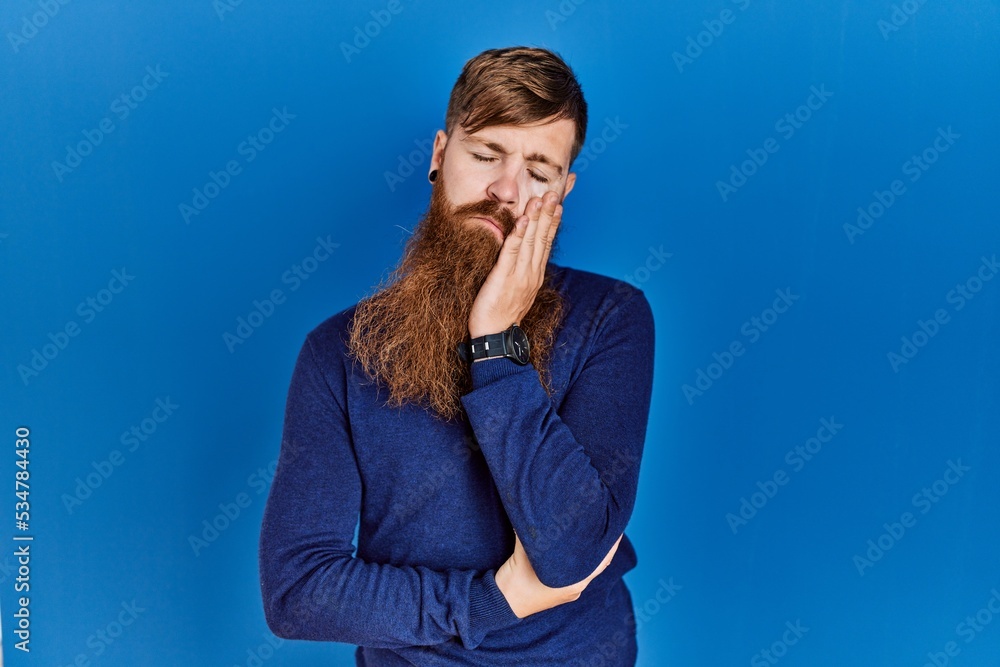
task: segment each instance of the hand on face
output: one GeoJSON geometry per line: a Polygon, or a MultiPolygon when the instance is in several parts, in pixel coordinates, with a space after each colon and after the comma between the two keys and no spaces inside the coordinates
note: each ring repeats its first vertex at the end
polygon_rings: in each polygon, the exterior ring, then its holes
{"type": "Polygon", "coordinates": [[[473,304],[469,320],[469,332],[471,338],[503,331],[513,323],[519,323],[529,310],[544,279],[546,266],[563,210],[558,193],[549,190],[543,197],[533,197],[527,203],[524,214],[518,219],[513,230],[503,242],[496,264],[488,275],[473,304]]]}

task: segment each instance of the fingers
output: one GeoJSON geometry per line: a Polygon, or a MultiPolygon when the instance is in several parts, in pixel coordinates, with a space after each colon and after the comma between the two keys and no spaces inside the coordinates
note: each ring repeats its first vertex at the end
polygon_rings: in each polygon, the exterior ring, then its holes
{"type": "Polygon", "coordinates": [[[562,209],[558,195],[554,192],[547,192],[543,199],[543,205],[540,212],[539,226],[536,231],[536,240],[533,246],[533,252],[532,265],[540,271],[544,271],[544,267],[548,259],[555,233],[562,215],[562,209]]]}
{"type": "MultiPolygon", "coordinates": [[[[562,213],[558,192],[548,191],[541,198],[535,197],[529,200],[524,213],[515,223],[515,228],[504,240],[493,271],[502,284],[508,280],[512,280],[509,288],[515,291],[512,303],[516,303],[526,310],[534,298],[535,293],[544,281],[545,267],[562,213]]],[[[523,311],[515,320],[523,316],[523,311]]]]}
{"type": "Polygon", "coordinates": [[[523,244],[527,226],[527,216],[523,215],[515,221],[515,226],[511,233],[504,239],[502,247],[496,263],[497,269],[502,275],[506,276],[512,274],[519,266],[520,251],[523,244]]]}
{"type": "Polygon", "coordinates": [[[541,198],[532,198],[526,206],[525,213],[528,217],[528,221],[518,255],[517,267],[519,271],[532,272],[543,272],[562,213],[562,209],[557,192],[549,191],[541,198]]]}
{"type": "Polygon", "coordinates": [[[518,270],[524,270],[529,268],[533,255],[533,249],[536,244],[536,233],[539,225],[539,221],[542,207],[542,200],[538,198],[532,198],[528,203],[525,209],[525,213],[528,217],[528,221],[517,262],[518,270]]]}

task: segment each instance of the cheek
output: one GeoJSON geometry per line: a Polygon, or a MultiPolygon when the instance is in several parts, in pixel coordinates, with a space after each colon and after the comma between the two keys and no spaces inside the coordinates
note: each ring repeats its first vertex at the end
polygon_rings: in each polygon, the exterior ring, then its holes
{"type": "Polygon", "coordinates": [[[532,197],[541,197],[552,188],[552,183],[542,183],[530,177],[531,188],[530,192],[532,197]]]}
{"type": "Polygon", "coordinates": [[[525,193],[524,200],[525,207],[531,198],[537,197],[541,197],[555,186],[551,183],[543,183],[535,179],[528,175],[523,178],[520,184],[521,192],[525,193]]]}
{"type": "Polygon", "coordinates": [[[446,170],[445,177],[446,190],[449,198],[455,204],[469,203],[483,199],[483,193],[485,189],[485,180],[456,168],[452,170],[446,170]]]}

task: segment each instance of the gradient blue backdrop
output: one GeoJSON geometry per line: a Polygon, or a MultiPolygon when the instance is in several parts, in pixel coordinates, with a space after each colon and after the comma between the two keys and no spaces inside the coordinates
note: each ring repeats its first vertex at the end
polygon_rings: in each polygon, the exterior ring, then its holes
{"type": "Polygon", "coordinates": [[[574,67],[590,103],[591,132],[560,233],[557,262],[628,280],[647,293],[656,321],[656,376],[638,500],[629,530],[640,564],[626,576],[638,611],[640,665],[995,665],[1000,650],[997,453],[1000,283],[989,268],[1000,248],[997,214],[1000,8],[993,1],[920,2],[701,0],[668,6],[599,0],[433,3],[420,1],[320,3],[11,0],[0,9],[0,277],[3,289],[0,538],[3,653],[9,665],[255,665],[353,665],[352,646],[275,640],[264,623],[257,576],[258,533],[294,358],[307,330],[364,295],[398,259],[405,238],[428,203],[427,142],[442,124],[448,95],[463,63],[483,49],[520,43],[552,48],[574,67]],[[15,535],[31,535],[31,653],[14,649],[15,535]],[[15,434],[17,426],[31,427],[29,530],[15,529],[15,434]],[[286,298],[239,344],[223,339],[277,288],[286,298]],[[314,252],[319,240],[340,245],[299,284],[287,274],[314,252]],[[823,418],[843,425],[808,461],[793,452],[815,436],[823,418]],[[192,547],[206,520],[225,526],[211,542],[192,547]],[[247,147],[278,112],[281,131],[247,147]],[[792,296],[784,314],[769,313],[779,289],[792,296]],[[184,217],[216,173],[202,211],[184,217]],[[220,509],[241,501],[239,517],[222,521],[220,509]],[[861,207],[882,214],[855,230],[861,207]],[[135,426],[146,440],[121,437],[135,426]],[[894,367],[888,353],[912,357],[894,367]]]}

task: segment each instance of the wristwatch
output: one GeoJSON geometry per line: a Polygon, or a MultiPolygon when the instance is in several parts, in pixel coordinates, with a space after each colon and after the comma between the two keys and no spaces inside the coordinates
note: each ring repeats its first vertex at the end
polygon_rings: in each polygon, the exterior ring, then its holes
{"type": "Polygon", "coordinates": [[[499,333],[480,336],[459,344],[459,351],[464,360],[473,362],[478,359],[500,357],[509,358],[519,365],[526,365],[529,360],[529,344],[526,334],[515,322],[506,330],[499,333]]]}

